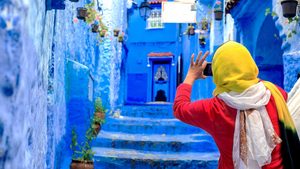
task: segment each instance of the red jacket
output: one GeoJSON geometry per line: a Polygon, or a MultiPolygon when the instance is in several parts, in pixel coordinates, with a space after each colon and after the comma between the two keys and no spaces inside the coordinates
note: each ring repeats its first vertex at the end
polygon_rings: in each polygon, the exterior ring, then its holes
{"type": "MultiPolygon", "coordinates": [[[[192,86],[187,84],[181,84],[177,89],[176,97],[175,99],[173,108],[174,112],[174,116],[178,119],[186,123],[203,129],[209,133],[214,139],[220,152],[219,169],[234,169],[233,163],[232,154],[233,145],[233,141],[235,122],[237,110],[226,105],[220,98],[214,97],[210,99],[206,99],[193,102],[191,102],[190,98],[192,86]]],[[[277,111],[274,99],[272,95],[269,102],[266,106],[267,111],[270,117],[272,123],[274,127],[275,132],[280,136],[279,124],[278,119],[277,111]]],[[[282,144],[278,144],[272,153],[272,162],[269,164],[263,167],[263,169],[283,169],[283,167],[280,149],[282,144]]],[[[279,88],[285,99],[287,99],[287,93],[279,88]]]]}

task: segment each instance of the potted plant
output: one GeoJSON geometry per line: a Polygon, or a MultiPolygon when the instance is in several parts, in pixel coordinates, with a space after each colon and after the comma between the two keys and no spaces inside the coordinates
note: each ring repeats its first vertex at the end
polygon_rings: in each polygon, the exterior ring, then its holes
{"type": "Polygon", "coordinates": [[[70,169],[94,169],[94,166],[93,157],[95,153],[92,151],[91,146],[91,141],[95,138],[92,132],[91,126],[86,132],[85,138],[85,142],[84,143],[78,144],[77,139],[77,134],[75,130],[73,128],[72,133],[72,140],[71,145],[70,147],[73,152],[72,157],[72,161],[70,167],[70,169]]]}
{"type": "Polygon", "coordinates": [[[199,38],[199,43],[201,46],[205,46],[206,44],[206,40],[204,36],[202,35],[200,35],[199,38]]]}
{"type": "Polygon", "coordinates": [[[214,8],[214,10],[215,20],[222,20],[223,19],[223,15],[222,2],[218,0],[218,2],[217,0],[214,8]]]}
{"type": "Polygon", "coordinates": [[[93,33],[98,33],[99,31],[99,25],[94,23],[94,24],[91,25],[91,29],[93,33]]]}
{"type": "Polygon", "coordinates": [[[185,34],[190,35],[195,35],[195,27],[191,24],[189,24],[185,33],[185,34]]]}
{"type": "Polygon", "coordinates": [[[207,30],[209,28],[209,24],[207,19],[203,18],[205,19],[202,19],[201,24],[201,29],[203,30],[207,30]]]}
{"type": "Polygon", "coordinates": [[[124,33],[122,32],[118,37],[118,42],[120,42],[120,43],[124,41],[124,33]]]}
{"type": "Polygon", "coordinates": [[[103,29],[101,31],[100,29],[99,36],[103,38],[104,37],[106,36],[107,30],[103,29]]]}
{"type": "Polygon", "coordinates": [[[114,29],[113,32],[114,32],[114,36],[117,37],[118,37],[120,30],[118,29],[114,29]]]}
{"type": "Polygon", "coordinates": [[[96,135],[98,134],[101,128],[101,126],[104,122],[105,116],[105,109],[102,103],[102,100],[99,98],[98,97],[95,101],[95,111],[93,121],[93,127],[92,125],[93,130],[93,134],[96,135]]]}
{"type": "Polygon", "coordinates": [[[100,24],[99,36],[102,38],[106,36],[108,31],[108,27],[104,25],[104,24],[101,19],[100,17],[99,19],[99,26],[100,24]]]}
{"type": "Polygon", "coordinates": [[[296,16],[296,13],[298,2],[297,0],[281,0],[281,4],[282,8],[283,16],[287,18],[291,18],[296,16]]]}
{"type": "Polygon", "coordinates": [[[78,7],[77,10],[77,18],[81,20],[85,20],[85,19],[87,16],[87,8],[83,7],[78,7]]]}

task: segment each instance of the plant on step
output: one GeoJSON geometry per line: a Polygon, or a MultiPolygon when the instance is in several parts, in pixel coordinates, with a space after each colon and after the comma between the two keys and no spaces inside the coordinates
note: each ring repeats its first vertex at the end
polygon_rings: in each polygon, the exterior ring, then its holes
{"type": "Polygon", "coordinates": [[[105,122],[104,118],[105,120],[105,111],[106,111],[102,103],[102,102],[101,98],[96,98],[95,103],[95,111],[94,116],[92,122],[93,134],[96,135],[98,134],[101,128],[101,125],[105,122]]]}
{"type": "Polygon", "coordinates": [[[89,127],[89,128],[86,132],[85,137],[85,141],[79,145],[77,139],[77,134],[74,128],[72,131],[72,141],[70,147],[73,153],[72,156],[72,162],[70,166],[70,169],[94,169],[94,167],[93,158],[95,153],[92,151],[91,147],[91,143],[94,138],[93,131],[91,127],[89,127]]]}
{"type": "MultiPolygon", "coordinates": [[[[287,32],[283,33],[285,34],[287,38],[292,38],[294,34],[295,35],[299,33],[297,31],[299,24],[300,26],[300,20],[299,16],[294,16],[296,17],[291,17],[286,19],[284,23],[286,26],[287,24],[289,28],[288,28],[287,32]]],[[[265,10],[265,14],[266,16],[268,15],[272,15],[270,16],[275,17],[279,15],[275,12],[270,10],[272,9],[268,8],[265,10]]],[[[277,35],[275,33],[274,37],[278,39],[277,35]]],[[[282,40],[286,41],[287,39],[285,38],[282,40]]]]}
{"type": "Polygon", "coordinates": [[[217,1],[216,2],[214,8],[215,20],[222,20],[223,18],[223,11],[222,2],[219,0],[217,1]]]}

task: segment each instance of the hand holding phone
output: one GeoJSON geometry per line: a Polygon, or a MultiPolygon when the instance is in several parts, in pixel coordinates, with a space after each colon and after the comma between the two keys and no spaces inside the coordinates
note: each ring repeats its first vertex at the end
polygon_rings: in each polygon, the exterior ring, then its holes
{"type": "Polygon", "coordinates": [[[207,76],[213,76],[212,71],[212,63],[210,62],[208,62],[203,72],[204,75],[207,76]]]}

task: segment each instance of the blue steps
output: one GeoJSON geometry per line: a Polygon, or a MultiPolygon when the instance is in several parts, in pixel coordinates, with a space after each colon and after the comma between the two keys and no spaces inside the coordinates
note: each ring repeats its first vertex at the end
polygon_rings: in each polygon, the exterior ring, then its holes
{"type": "Polygon", "coordinates": [[[183,123],[173,117],[172,105],[153,105],[127,106],[121,107],[121,115],[118,117],[106,117],[106,121],[97,137],[93,142],[95,169],[107,168],[108,169],[125,169],[129,168],[136,169],[161,168],[178,168],[217,169],[219,154],[212,137],[200,129],[183,123]]]}
{"type": "Polygon", "coordinates": [[[132,149],[146,151],[159,151],[163,150],[166,152],[186,152],[192,150],[195,152],[216,152],[217,150],[212,139],[210,135],[204,134],[199,134],[177,135],[167,135],[163,134],[163,135],[154,134],[148,135],[150,134],[131,134],[115,132],[110,132],[102,131],[98,136],[98,138],[94,141],[93,146],[96,147],[110,147],[120,149],[132,149]]]}
{"type": "Polygon", "coordinates": [[[172,169],[179,169],[183,168],[194,169],[216,169],[218,165],[217,161],[219,157],[219,153],[190,153],[186,152],[176,153],[154,152],[142,151],[122,149],[104,148],[93,148],[95,155],[94,161],[96,169],[103,169],[101,168],[110,169],[151,169],[155,168],[172,169]]]}

